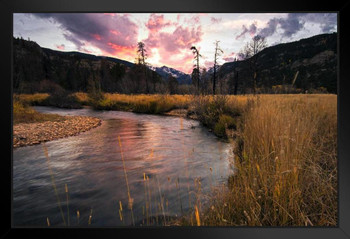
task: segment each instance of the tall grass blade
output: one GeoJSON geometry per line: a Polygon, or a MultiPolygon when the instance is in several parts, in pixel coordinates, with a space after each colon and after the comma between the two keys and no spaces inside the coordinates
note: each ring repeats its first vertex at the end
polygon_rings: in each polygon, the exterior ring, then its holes
{"type": "Polygon", "coordinates": [[[55,181],[53,172],[51,167],[50,160],[50,159],[47,148],[45,144],[46,143],[42,143],[43,147],[46,159],[47,159],[47,163],[49,170],[51,178],[52,183],[56,197],[57,201],[60,211],[63,222],[65,226],[67,225],[65,219],[62,208],[57,189],[55,181]]]}

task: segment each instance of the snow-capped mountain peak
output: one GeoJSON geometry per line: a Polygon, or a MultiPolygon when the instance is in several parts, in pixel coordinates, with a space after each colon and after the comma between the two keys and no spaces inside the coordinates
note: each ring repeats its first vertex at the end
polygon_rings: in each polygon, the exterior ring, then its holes
{"type": "Polygon", "coordinates": [[[183,72],[170,67],[168,67],[164,65],[165,66],[159,67],[149,66],[150,69],[157,72],[157,73],[163,77],[163,78],[168,79],[169,76],[171,76],[177,79],[180,84],[189,84],[191,83],[191,79],[190,75],[183,72]]]}

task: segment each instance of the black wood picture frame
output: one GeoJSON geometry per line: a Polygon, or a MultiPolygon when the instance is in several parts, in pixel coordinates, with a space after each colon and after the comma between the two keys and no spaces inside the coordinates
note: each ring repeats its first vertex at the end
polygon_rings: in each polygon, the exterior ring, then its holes
{"type": "Polygon", "coordinates": [[[1,38],[1,57],[2,61],[1,68],[1,104],[2,120],[1,134],[4,138],[3,143],[1,173],[3,177],[1,195],[3,205],[1,214],[2,218],[0,238],[115,238],[119,237],[158,238],[252,238],[267,238],[271,239],[284,238],[316,238],[320,239],[327,238],[341,239],[350,238],[350,149],[349,145],[350,119],[350,107],[347,103],[350,95],[350,80],[348,76],[349,56],[349,47],[348,28],[346,24],[349,15],[350,1],[308,1],[304,0],[284,1],[270,0],[266,1],[250,0],[241,1],[219,0],[179,0],[173,1],[151,0],[141,1],[129,0],[125,1],[107,0],[58,0],[54,1],[42,0],[0,0],[1,38]],[[72,228],[14,228],[12,224],[11,210],[12,202],[12,137],[12,105],[12,56],[11,52],[13,31],[13,13],[26,13],[29,12],[159,12],[188,12],[192,13],[199,12],[249,13],[296,12],[334,12],[338,13],[338,111],[338,196],[339,214],[337,227],[217,227],[141,228],[88,228],[84,229],[72,228]]]}

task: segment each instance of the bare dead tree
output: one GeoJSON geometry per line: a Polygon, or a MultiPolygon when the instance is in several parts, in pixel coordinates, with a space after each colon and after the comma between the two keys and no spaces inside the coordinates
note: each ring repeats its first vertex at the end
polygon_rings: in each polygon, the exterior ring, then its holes
{"type": "Polygon", "coordinates": [[[265,48],[267,47],[266,39],[263,36],[257,35],[253,37],[251,41],[247,43],[243,49],[240,54],[242,57],[248,61],[253,80],[253,89],[254,95],[256,92],[257,81],[258,73],[258,56],[257,54],[265,48]]]}
{"type": "Polygon", "coordinates": [[[192,74],[192,78],[194,79],[197,90],[199,92],[200,73],[199,60],[199,59],[201,56],[199,53],[198,49],[194,46],[193,46],[189,49],[193,51],[194,57],[195,62],[194,67],[192,74]]]}
{"type": "Polygon", "coordinates": [[[213,76],[213,95],[217,94],[216,93],[216,73],[218,66],[217,62],[218,58],[223,52],[223,50],[218,46],[220,45],[218,45],[220,41],[216,41],[214,42],[215,46],[214,63],[213,71],[214,69],[213,76]]]}

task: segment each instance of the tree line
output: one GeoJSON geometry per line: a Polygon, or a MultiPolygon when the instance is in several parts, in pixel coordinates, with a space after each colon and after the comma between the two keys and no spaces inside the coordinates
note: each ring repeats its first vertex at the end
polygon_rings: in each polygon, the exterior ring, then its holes
{"type": "MultiPolygon", "coordinates": [[[[268,80],[262,68],[262,62],[267,60],[261,58],[260,52],[267,47],[266,38],[257,35],[247,42],[238,54],[234,61],[230,63],[232,67],[224,70],[218,63],[223,53],[218,40],[214,42],[213,65],[209,71],[201,65],[201,55],[198,48],[194,45],[189,49],[193,54],[193,69],[191,74],[192,84],[180,84],[176,78],[170,75],[162,77],[156,72],[151,70],[148,61],[147,46],[142,42],[137,43],[136,55],[134,64],[127,65],[122,62],[114,61],[105,57],[98,57],[82,53],[74,53],[60,52],[42,48],[34,42],[20,38],[14,38],[13,71],[13,86],[14,92],[23,93],[73,91],[80,91],[84,92],[95,91],[131,94],[152,94],[156,93],[179,94],[226,94],[269,93],[274,92],[279,93],[296,91],[296,86],[306,89],[311,88],[307,81],[299,81],[300,75],[304,76],[306,71],[303,72],[303,66],[299,67],[300,71],[287,70],[281,71],[281,76],[276,80],[269,76],[268,80]]],[[[282,62],[281,64],[291,65],[290,59],[289,62],[282,62]]],[[[324,80],[323,85],[327,86],[328,81],[324,80]]],[[[334,63],[330,62],[330,66],[334,63]]]]}

